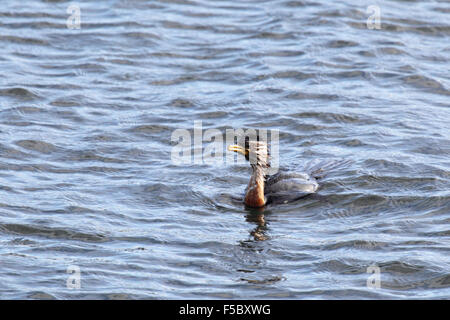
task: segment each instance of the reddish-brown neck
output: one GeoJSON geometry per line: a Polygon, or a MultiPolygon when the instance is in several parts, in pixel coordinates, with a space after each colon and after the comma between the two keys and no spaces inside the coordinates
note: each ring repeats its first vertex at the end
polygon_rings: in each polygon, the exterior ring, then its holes
{"type": "Polygon", "coordinates": [[[244,201],[247,206],[252,207],[261,207],[265,205],[266,201],[264,194],[264,186],[265,182],[263,169],[257,165],[253,170],[253,173],[250,179],[244,201]]]}

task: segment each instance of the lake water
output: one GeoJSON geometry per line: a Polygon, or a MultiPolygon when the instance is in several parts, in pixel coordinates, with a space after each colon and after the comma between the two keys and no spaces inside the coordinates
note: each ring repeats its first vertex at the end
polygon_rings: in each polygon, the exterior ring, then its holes
{"type": "Polygon", "coordinates": [[[353,299],[450,298],[450,23],[449,1],[327,1],[317,0],[217,1],[195,0],[21,1],[5,0],[0,7],[0,263],[0,299],[243,299],[353,299]],[[316,195],[261,210],[247,210],[237,198],[242,197],[252,169],[244,162],[174,164],[172,135],[178,128],[193,132],[195,121],[201,122],[203,133],[210,129],[247,128],[279,130],[279,165],[300,168],[310,161],[333,159],[351,160],[350,164],[328,174],[316,195]]]}

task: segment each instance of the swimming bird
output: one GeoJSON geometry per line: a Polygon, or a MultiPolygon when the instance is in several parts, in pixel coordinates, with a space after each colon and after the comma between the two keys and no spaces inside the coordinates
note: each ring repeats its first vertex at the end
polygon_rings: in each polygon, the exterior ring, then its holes
{"type": "Polygon", "coordinates": [[[246,206],[256,208],[262,207],[270,203],[285,203],[290,202],[314,193],[318,190],[319,186],[318,180],[321,176],[324,169],[333,167],[339,164],[335,162],[324,163],[324,162],[304,168],[305,172],[290,171],[281,169],[275,174],[269,175],[270,164],[270,160],[269,148],[267,142],[258,140],[252,141],[246,137],[244,146],[238,145],[229,145],[228,150],[244,155],[246,159],[250,161],[252,172],[246,191],[244,202],[246,206]]]}

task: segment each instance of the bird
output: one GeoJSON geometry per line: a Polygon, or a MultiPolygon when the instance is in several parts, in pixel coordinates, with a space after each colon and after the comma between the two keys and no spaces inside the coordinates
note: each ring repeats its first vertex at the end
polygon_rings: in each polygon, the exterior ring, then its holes
{"type": "Polygon", "coordinates": [[[293,171],[280,168],[276,174],[270,174],[270,156],[268,142],[261,140],[251,140],[246,136],[244,146],[240,145],[229,145],[227,150],[244,155],[250,163],[252,169],[252,173],[245,192],[244,202],[247,207],[254,208],[260,208],[270,204],[276,204],[292,202],[311,194],[315,193],[319,188],[319,180],[325,169],[330,169],[342,163],[334,162],[322,162],[304,167],[304,172],[300,171],[293,171]]]}

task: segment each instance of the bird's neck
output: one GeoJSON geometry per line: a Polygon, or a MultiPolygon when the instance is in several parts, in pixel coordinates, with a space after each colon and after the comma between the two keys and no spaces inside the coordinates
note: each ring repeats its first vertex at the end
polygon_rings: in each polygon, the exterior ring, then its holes
{"type": "Polygon", "coordinates": [[[252,207],[261,207],[265,205],[266,201],[264,194],[265,176],[265,169],[259,166],[253,166],[253,173],[250,179],[244,201],[247,206],[252,207]]]}

